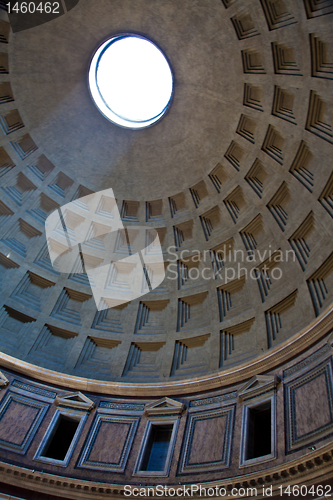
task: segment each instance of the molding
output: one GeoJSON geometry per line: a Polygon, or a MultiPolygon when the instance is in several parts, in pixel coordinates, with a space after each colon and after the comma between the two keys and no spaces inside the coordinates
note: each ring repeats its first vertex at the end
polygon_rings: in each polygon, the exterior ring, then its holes
{"type": "Polygon", "coordinates": [[[71,408],[84,410],[91,411],[95,407],[95,403],[82,393],[78,391],[72,393],[68,393],[60,397],[57,396],[55,400],[55,406],[63,406],[71,408]]]}
{"type": "Polygon", "coordinates": [[[57,392],[49,391],[42,387],[38,387],[30,384],[17,379],[15,379],[11,382],[10,389],[11,391],[28,397],[32,397],[37,400],[49,403],[53,403],[57,395],[57,392]]]}
{"type": "Polygon", "coordinates": [[[157,401],[148,404],[145,408],[145,414],[148,416],[153,416],[174,415],[181,415],[185,408],[185,405],[181,403],[171,399],[167,397],[164,397],[157,401]]]}
{"type": "Polygon", "coordinates": [[[307,370],[315,365],[317,365],[333,354],[332,347],[331,343],[333,342],[333,335],[330,335],[327,340],[327,343],[311,354],[297,363],[288,368],[283,371],[283,378],[284,382],[288,379],[300,376],[305,370],[307,370]]]}
{"type": "Polygon", "coordinates": [[[139,451],[134,468],[133,477],[137,476],[146,477],[168,477],[170,472],[172,458],[173,454],[178,431],[179,424],[181,416],[179,415],[153,415],[148,418],[146,426],[139,451]],[[143,470],[142,467],[145,456],[154,427],[160,426],[164,426],[166,425],[172,425],[172,430],[167,453],[163,470],[158,470],[154,471],[148,470],[143,470]]]}
{"type": "Polygon", "coordinates": [[[106,412],[110,412],[111,409],[113,413],[117,413],[121,412],[122,413],[127,412],[131,414],[136,413],[142,414],[143,410],[144,412],[145,405],[144,403],[140,404],[134,403],[130,401],[126,402],[112,401],[108,401],[102,400],[99,404],[98,409],[99,413],[106,412]]]}
{"type": "Polygon", "coordinates": [[[276,400],[276,393],[273,387],[268,393],[258,394],[256,398],[246,401],[243,406],[241,434],[241,443],[239,465],[239,469],[250,466],[260,466],[266,462],[276,460],[277,456],[277,425],[276,409],[277,405],[276,400]],[[268,402],[270,402],[271,416],[271,452],[268,454],[253,458],[246,459],[246,450],[249,438],[248,434],[249,430],[249,414],[250,410],[268,402]]]}
{"type": "MultiPolygon", "coordinates": [[[[183,448],[180,461],[179,470],[179,474],[206,472],[228,468],[230,465],[232,441],[236,408],[236,404],[231,406],[226,406],[221,409],[197,412],[189,415],[186,426],[183,442],[183,448]],[[220,460],[213,460],[206,462],[201,461],[197,463],[190,463],[193,440],[195,435],[196,423],[202,421],[210,421],[213,419],[225,418],[226,419],[224,435],[220,434],[223,439],[223,444],[221,441],[221,456],[220,460]]],[[[215,441],[219,439],[217,435],[215,441]]],[[[204,453],[201,448],[201,453],[204,453]]]]}
{"type": "Polygon", "coordinates": [[[126,415],[119,415],[117,416],[98,413],[90,430],[88,439],[81,454],[77,467],[82,468],[123,473],[125,470],[129,454],[131,450],[133,442],[137,429],[140,417],[130,417],[126,415]],[[113,462],[114,463],[103,461],[91,460],[90,455],[93,450],[95,442],[100,432],[104,432],[103,437],[105,440],[107,432],[105,427],[108,424],[120,427],[129,425],[129,429],[126,437],[117,463],[113,462]],[[103,431],[100,430],[103,423],[104,425],[103,431]]]}
{"type": "Polygon", "coordinates": [[[33,458],[35,461],[61,467],[67,467],[83,429],[88,414],[71,408],[65,408],[59,407],[56,411],[53,416],[33,458]],[[76,420],[78,424],[77,428],[65,456],[63,460],[48,457],[43,455],[47,450],[50,440],[54,434],[56,427],[57,429],[58,422],[62,415],[68,417],[72,420],[76,420]]]}
{"type": "Polygon", "coordinates": [[[197,409],[197,408],[201,410],[203,406],[204,407],[213,405],[219,407],[224,404],[225,405],[227,405],[233,402],[237,399],[237,391],[236,391],[228,393],[217,396],[208,397],[203,399],[199,399],[190,401],[189,406],[189,411],[193,411],[197,409]]]}
{"type": "Polygon", "coordinates": [[[145,430],[138,455],[134,467],[133,476],[150,477],[168,477],[170,473],[171,463],[173,452],[175,447],[179,424],[180,419],[180,415],[167,415],[160,417],[156,415],[148,418],[145,430]],[[164,469],[155,471],[147,470],[143,470],[142,467],[144,459],[154,427],[160,426],[164,426],[166,425],[172,425],[172,430],[167,453],[165,460],[164,469]]]}
{"type": "Polygon", "coordinates": [[[6,387],[9,383],[9,381],[4,374],[0,371],[0,389],[6,387]]]}
{"type": "MultiPolygon", "coordinates": [[[[317,444],[319,440],[332,435],[333,431],[333,360],[331,356],[323,362],[297,378],[284,384],[284,401],[285,420],[286,454],[305,447],[313,443],[317,444]],[[296,391],[310,383],[320,376],[324,377],[326,383],[328,412],[330,416],[330,420],[322,423],[319,427],[310,429],[305,433],[299,435],[297,417],[299,412],[306,412],[306,409],[297,409],[296,391]]],[[[310,408],[314,411],[314,405],[309,403],[310,408]]]]}
{"type": "MultiPolygon", "coordinates": [[[[280,493],[279,486],[291,486],[302,483],[309,486],[319,481],[322,482],[332,478],[333,470],[333,444],[329,443],[325,446],[303,455],[299,458],[259,472],[245,474],[232,478],[204,483],[198,483],[198,487],[211,488],[226,488],[229,493],[233,487],[257,487],[260,492],[263,486],[272,486],[273,496],[280,493]]],[[[0,482],[27,489],[55,496],[61,491],[67,499],[76,500],[99,500],[124,498],[124,485],[113,483],[108,483],[80,480],[68,477],[63,477],[9,464],[4,462],[0,462],[0,482]]],[[[169,484],[166,488],[174,488],[180,486],[169,484]]],[[[237,500],[244,497],[232,496],[237,500]]]]}
{"type": "Polygon", "coordinates": [[[26,415],[24,422],[26,425],[25,434],[22,438],[19,444],[14,441],[10,441],[10,433],[6,437],[6,439],[0,439],[0,448],[6,450],[19,454],[25,455],[33,440],[48,410],[50,405],[45,402],[39,401],[31,398],[27,398],[19,394],[8,391],[4,398],[1,400],[0,409],[0,426],[2,423],[2,419],[6,417],[6,413],[10,406],[17,404],[21,407],[31,408],[35,410],[36,414],[31,416],[29,422],[26,415]]]}
{"type": "Polygon", "coordinates": [[[329,336],[327,340],[327,345],[331,347],[333,350],[333,331],[329,336]]]}
{"type": "Polygon", "coordinates": [[[280,380],[277,376],[265,376],[255,375],[245,384],[238,390],[238,396],[240,401],[245,401],[261,395],[266,393],[270,391],[275,391],[280,380]]]}
{"type": "Polygon", "coordinates": [[[331,331],[333,327],[333,305],[326,310],[306,327],[287,340],[255,359],[238,366],[227,369],[211,375],[189,379],[152,384],[143,384],[125,383],[96,380],[78,377],[45,369],[17,359],[0,352],[0,366],[17,372],[46,383],[79,390],[102,394],[125,396],[146,397],[162,396],[166,393],[173,396],[195,392],[208,391],[218,388],[226,387],[233,384],[241,383],[259,373],[263,373],[272,370],[297,356],[302,352],[308,349],[331,331]]]}

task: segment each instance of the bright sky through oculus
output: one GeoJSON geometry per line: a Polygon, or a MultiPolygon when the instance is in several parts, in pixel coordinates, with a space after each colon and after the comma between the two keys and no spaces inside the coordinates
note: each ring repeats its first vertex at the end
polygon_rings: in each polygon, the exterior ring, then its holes
{"type": "Polygon", "coordinates": [[[173,87],[172,73],[168,63],[162,52],[149,40],[135,35],[124,35],[107,40],[97,51],[92,60],[89,73],[89,85],[92,96],[99,110],[110,120],[121,126],[131,128],[143,128],[152,124],[160,118],[166,110],[170,101],[173,87]]]}

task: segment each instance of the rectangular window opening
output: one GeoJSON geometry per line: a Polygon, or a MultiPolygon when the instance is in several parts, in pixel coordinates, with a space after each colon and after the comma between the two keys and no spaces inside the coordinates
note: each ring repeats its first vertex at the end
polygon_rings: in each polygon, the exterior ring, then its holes
{"type": "Polygon", "coordinates": [[[42,456],[47,458],[64,461],[70,447],[80,422],[80,420],[75,419],[65,415],[60,414],[55,425],[52,433],[42,453],[42,456]]]}
{"type": "Polygon", "coordinates": [[[272,427],[271,418],[272,415],[271,410],[271,401],[268,401],[260,405],[247,409],[248,413],[247,432],[246,447],[245,460],[248,460],[268,455],[272,453],[271,437],[271,425],[272,427]]]}
{"type": "Polygon", "coordinates": [[[163,472],[165,468],[167,458],[172,434],[173,428],[173,423],[168,425],[153,425],[150,432],[144,454],[141,466],[141,470],[146,471],[163,472]]]}

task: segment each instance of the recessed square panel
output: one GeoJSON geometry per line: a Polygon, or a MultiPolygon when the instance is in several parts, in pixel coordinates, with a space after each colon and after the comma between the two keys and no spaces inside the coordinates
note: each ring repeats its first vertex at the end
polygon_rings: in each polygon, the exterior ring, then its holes
{"type": "Polygon", "coordinates": [[[26,453],[48,409],[49,405],[32,399],[9,392],[6,397],[2,400],[0,408],[0,447],[4,449],[16,452],[22,454],[26,453]]]}
{"type": "Polygon", "coordinates": [[[114,416],[97,414],[90,431],[87,443],[79,461],[79,466],[84,468],[104,470],[115,472],[124,472],[128,457],[134,437],[138,424],[139,418],[132,418],[124,416],[114,416]]]}

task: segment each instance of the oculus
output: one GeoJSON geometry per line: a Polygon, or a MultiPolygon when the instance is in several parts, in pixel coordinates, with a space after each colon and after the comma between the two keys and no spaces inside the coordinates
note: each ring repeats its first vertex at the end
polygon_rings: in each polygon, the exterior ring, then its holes
{"type": "Polygon", "coordinates": [[[171,70],[166,58],[159,48],[149,40],[139,35],[133,34],[122,34],[109,39],[100,46],[94,54],[90,64],[88,80],[90,92],[94,102],[101,113],[110,121],[122,127],[134,129],[148,128],[162,117],[170,104],[173,88],[173,78],[171,70]]]}

